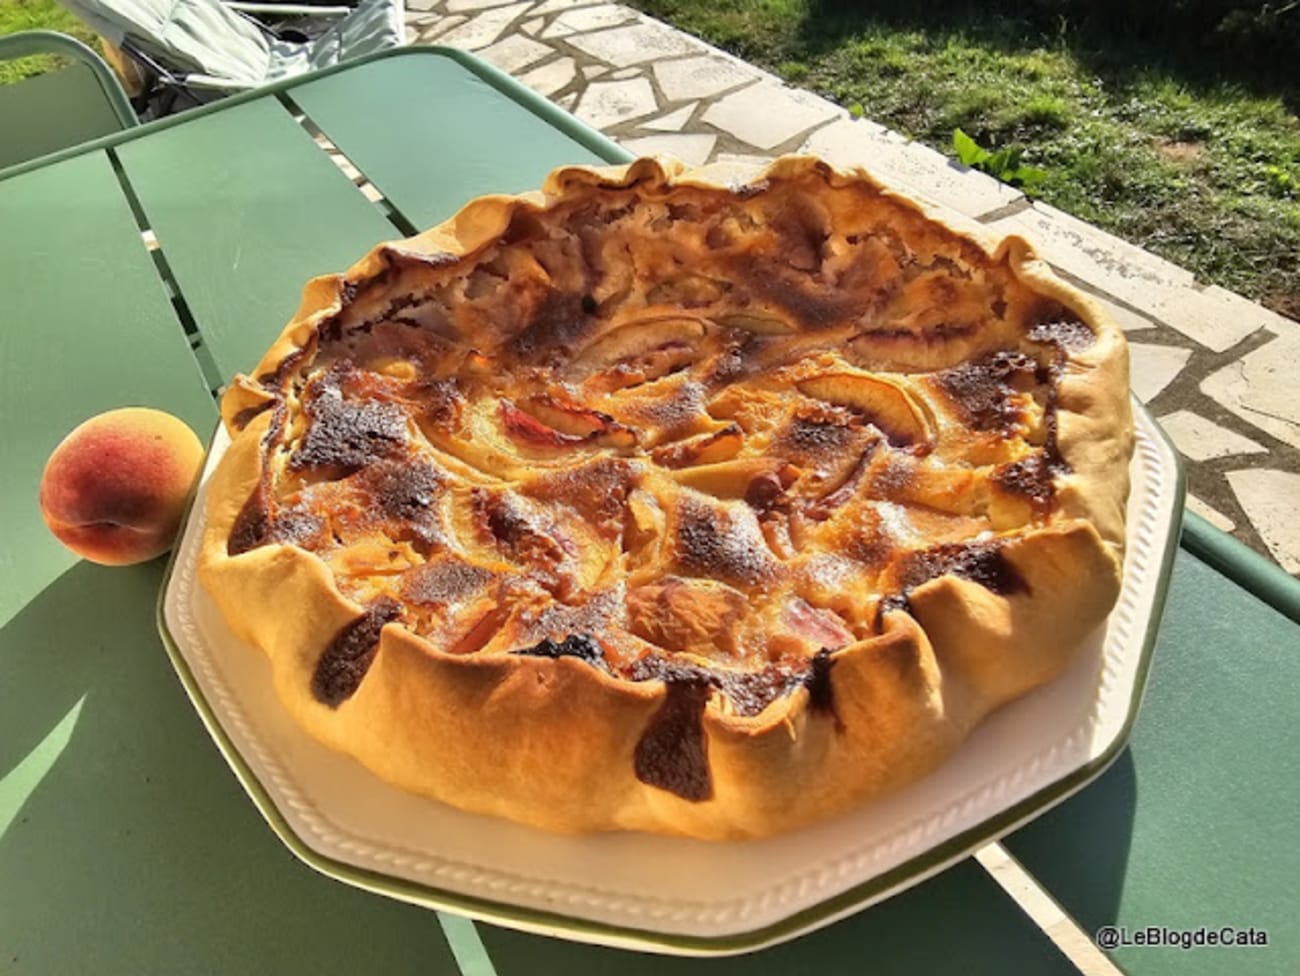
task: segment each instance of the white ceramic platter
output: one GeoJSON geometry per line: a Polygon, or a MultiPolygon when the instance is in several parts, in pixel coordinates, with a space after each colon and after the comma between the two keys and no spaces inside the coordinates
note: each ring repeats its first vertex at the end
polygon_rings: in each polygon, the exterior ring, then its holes
{"type": "Polygon", "coordinates": [[[1121,750],[1137,712],[1177,541],[1184,496],[1179,458],[1147,413],[1135,403],[1137,428],[1124,585],[1117,607],[1065,676],[991,715],[940,770],[904,791],[812,828],[762,841],[716,844],[638,834],[564,837],[464,812],[390,788],[353,761],[318,745],[290,720],[273,694],[268,663],[261,653],[233,637],[194,577],[207,479],[229,440],[219,431],[160,602],[160,628],[181,680],[222,753],[271,827],[303,860],[331,877],[399,899],[541,934],[643,950],[684,954],[726,954],[781,942],[832,922],[917,883],[1058,803],[1101,773],[1121,750]]]}

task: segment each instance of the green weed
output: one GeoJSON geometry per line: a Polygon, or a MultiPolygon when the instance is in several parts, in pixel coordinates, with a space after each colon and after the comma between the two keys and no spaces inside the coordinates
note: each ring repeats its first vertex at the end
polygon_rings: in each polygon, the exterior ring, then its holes
{"type": "Polygon", "coordinates": [[[799,83],[808,77],[810,69],[805,63],[798,61],[785,61],[777,66],[776,71],[786,81],[792,83],[799,83]]]}
{"type": "Polygon", "coordinates": [[[968,135],[958,127],[952,137],[953,147],[960,161],[965,165],[984,172],[1009,185],[1027,189],[1036,189],[1047,177],[1046,171],[1022,163],[1023,147],[1009,147],[993,152],[981,147],[968,135]]]}

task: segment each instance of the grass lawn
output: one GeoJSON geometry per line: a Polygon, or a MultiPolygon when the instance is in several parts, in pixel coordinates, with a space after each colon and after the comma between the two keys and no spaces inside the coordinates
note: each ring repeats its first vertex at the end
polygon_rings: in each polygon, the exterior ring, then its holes
{"type": "Polygon", "coordinates": [[[1300,319],[1300,74],[1294,64],[1236,57],[1224,49],[1197,44],[1175,50],[1155,37],[1142,40],[1115,25],[1045,19],[1030,3],[807,0],[628,0],[634,5],[786,78],[955,157],[952,132],[959,127],[988,149],[1024,146],[1024,163],[1047,171],[1034,195],[1194,271],[1202,279],[1242,293],[1300,319]]]}
{"type": "MultiPolygon", "coordinates": [[[[98,50],[94,34],[90,31],[74,16],[51,0],[0,0],[0,35],[35,29],[53,30],[74,36],[98,50]]],[[[0,84],[9,83],[50,69],[54,60],[49,55],[0,62],[0,84]]]]}

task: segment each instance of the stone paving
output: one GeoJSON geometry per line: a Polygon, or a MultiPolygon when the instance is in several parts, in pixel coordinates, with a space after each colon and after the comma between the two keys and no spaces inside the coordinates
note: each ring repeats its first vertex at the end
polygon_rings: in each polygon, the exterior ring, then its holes
{"type": "Polygon", "coordinates": [[[721,161],[758,166],[784,152],[813,152],[836,164],[862,164],[880,179],[932,204],[976,220],[996,231],[1022,233],[1062,275],[1104,303],[1130,337],[1134,392],[1163,426],[1186,460],[1190,508],[1295,574],[1300,574],[1300,384],[1291,372],[1300,362],[1300,324],[1216,286],[1199,283],[1190,272],[1021,193],[868,120],[853,118],[842,108],[627,7],[597,0],[408,0],[407,22],[411,43],[448,45],[474,51],[637,154],[671,154],[690,164],[721,161]]]}

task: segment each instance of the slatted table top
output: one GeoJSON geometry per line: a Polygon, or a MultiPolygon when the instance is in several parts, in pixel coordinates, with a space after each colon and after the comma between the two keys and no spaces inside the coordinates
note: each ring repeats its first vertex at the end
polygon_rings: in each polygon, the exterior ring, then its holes
{"type": "MultiPolygon", "coordinates": [[[[0,413],[7,449],[0,480],[0,866],[0,973],[410,972],[522,973],[734,971],[1073,973],[1078,968],[973,858],[894,898],[785,945],[730,960],[684,960],[585,946],[431,912],[339,884],[302,865],[266,826],[224,763],[176,680],[155,628],[155,610],[164,564],[109,570],[78,561],[47,534],[36,505],[36,488],[45,458],[68,429],[95,412],[133,403],[172,411],[205,434],[216,425],[215,389],[256,362],[293,311],[307,278],[343,269],[376,243],[434,224],[480,193],[532,188],[557,164],[625,160],[623,151],[495,71],[457,52],[422,48],[373,58],[105,140],[0,178],[0,413]],[[363,194],[321,148],[320,135],[342,151],[379,193],[363,194]]],[[[1290,705],[1300,681],[1300,637],[1294,592],[1273,579],[1273,607],[1232,579],[1234,552],[1208,562],[1184,549],[1175,562],[1168,609],[1143,710],[1129,748],[1099,782],[1006,840],[1006,846],[1088,933],[1104,926],[1263,929],[1271,944],[1250,950],[1120,947],[1110,958],[1132,973],[1300,971],[1300,929],[1292,909],[1300,852],[1294,841],[1300,738],[1290,705]]]]}

